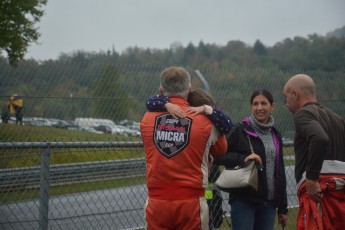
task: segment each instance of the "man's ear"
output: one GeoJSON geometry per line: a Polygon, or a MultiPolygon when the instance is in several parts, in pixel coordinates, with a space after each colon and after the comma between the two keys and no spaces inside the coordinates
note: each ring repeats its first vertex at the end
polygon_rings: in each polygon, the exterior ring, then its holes
{"type": "Polygon", "coordinates": [[[192,89],[191,85],[189,85],[188,93],[191,93],[192,89]]]}
{"type": "Polygon", "coordinates": [[[295,90],[293,90],[292,93],[292,95],[295,101],[297,101],[299,99],[300,95],[299,96],[299,91],[295,90]]]}
{"type": "Polygon", "coordinates": [[[160,95],[163,95],[163,90],[160,86],[159,93],[160,91],[160,95]]]}

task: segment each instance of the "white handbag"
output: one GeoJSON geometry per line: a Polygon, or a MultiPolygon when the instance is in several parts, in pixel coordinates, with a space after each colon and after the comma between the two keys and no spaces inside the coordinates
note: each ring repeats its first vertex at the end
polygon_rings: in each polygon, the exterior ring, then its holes
{"type": "MultiPolygon", "coordinates": [[[[228,191],[229,188],[240,188],[250,186],[257,191],[258,191],[258,169],[254,160],[253,161],[249,161],[244,164],[230,169],[224,168],[217,180],[216,179],[215,185],[220,189],[224,191],[228,191]]],[[[248,134],[247,136],[252,153],[254,152],[248,134]]]]}
{"type": "Polygon", "coordinates": [[[255,161],[251,161],[246,164],[241,166],[236,166],[235,168],[229,169],[224,168],[222,172],[216,181],[215,184],[219,189],[227,191],[230,188],[238,188],[250,186],[254,188],[257,192],[258,188],[258,173],[257,168],[255,164],[255,161]]]}

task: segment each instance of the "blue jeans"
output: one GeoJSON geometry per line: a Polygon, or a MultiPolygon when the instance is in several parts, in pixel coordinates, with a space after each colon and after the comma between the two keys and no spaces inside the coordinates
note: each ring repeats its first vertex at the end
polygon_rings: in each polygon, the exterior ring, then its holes
{"type": "Polygon", "coordinates": [[[231,204],[231,210],[232,230],[274,230],[274,225],[276,213],[276,208],[274,202],[267,202],[263,204],[254,204],[237,200],[234,200],[231,204]]]}

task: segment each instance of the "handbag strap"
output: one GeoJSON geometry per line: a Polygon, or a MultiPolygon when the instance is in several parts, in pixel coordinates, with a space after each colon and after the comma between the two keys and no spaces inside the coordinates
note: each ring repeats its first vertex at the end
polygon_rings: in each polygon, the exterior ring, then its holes
{"type": "Polygon", "coordinates": [[[250,139],[249,135],[248,134],[246,135],[249,142],[249,146],[250,146],[251,153],[255,153],[254,152],[250,139]]]}
{"type": "MultiPolygon", "coordinates": [[[[252,153],[254,153],[253,147],[251,143],[249,135],[248,134],[246,135],[248,140],[251,152],[252,153]]],[[[256,162],[255,163],[255,164],[257,168],[259,171],[263,171],[263,166],[260,164],[256,162]]]]}

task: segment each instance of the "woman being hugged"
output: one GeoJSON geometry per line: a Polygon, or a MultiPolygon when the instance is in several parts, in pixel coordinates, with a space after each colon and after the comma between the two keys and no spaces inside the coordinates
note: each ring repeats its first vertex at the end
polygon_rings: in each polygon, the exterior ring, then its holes
{"type": "Polygon", "coordinates": [[[232,128],[228,137],[228,153],[221,157],[215,157],[214,162],[216,164],[231,168],[243,164],[248,161],[253,160],[262,165],[262,170],[258,170],[258,192],[250,187],[229,189],[229,203],[231,207],[232,230],[249,230],[253,229],[258,230],[273,230],[276,213],[278,214],[278,223],[285,227],[287,220],[287,204],[286,181],[285,170],[283,156],[283,147],[281,135],[274,127],[274,119],[271,114],[274,108],[274,103],[272,94],[267,89],[261,89],[253,92],[250,99],[251,109],[251,115],[245,118],[232,128]],[[251,149],[248,139],[248,137],[253,148],[253,153],[251,149]]]}
{"type": "MultiPolygon", "coordinates": [[[[212,122],[217,129],[220,135],[225,135],[229,133],[233,124],[230,117],[220,110],[216,108],[216,105],[214,100],[210,93],[200,88],[196,88],[189,93],[188,98],[188,102],[190,105],[187,109],[187,115],[179,106],[174,104],[169,101],[169,98],[162,95],[151,96],[146,102],[147,109],[150,111],[167,111],[176,118],[180,118],[188,116],[194,116],[201,113],[205,114],[212,122]]],[[[223,212],[222,205],[223,201],[221,191],[216,187],[213,184],[220,174],[219,166],[213,164],[212,152],[209,155],[209,176],[208,174],[209,185],[206,191],[207,196],[206,197],[209,208],[209,229],[219,228],[222,224],[223,220],[223,212]]]]}

